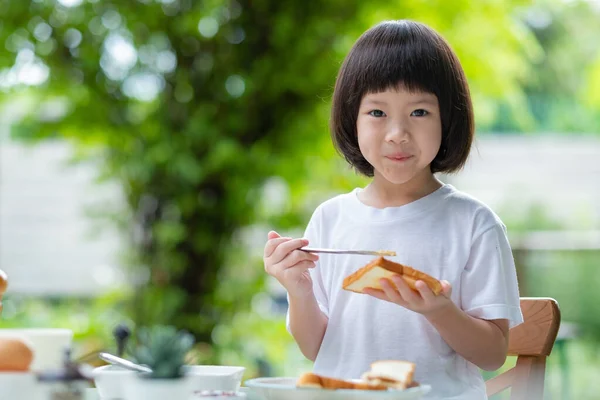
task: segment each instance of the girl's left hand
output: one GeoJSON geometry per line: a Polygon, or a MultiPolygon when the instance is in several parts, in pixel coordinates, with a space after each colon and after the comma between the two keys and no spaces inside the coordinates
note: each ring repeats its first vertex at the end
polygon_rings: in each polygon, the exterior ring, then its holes
{"type": "Polygon", "coordinates": [[[424,281],[417,281],[415,285],[419,291],[412,290],[408,285],[399,275],[395,275],[390,279],[382,278],[381,281],[382,290],[370,288],[364,289],[364,293],[383,300],[397,304],[412,311],[422,314],[426,316],[439,311],[452,304],[450,297],[452,287],[448,281],[441,281],[442,287],[442,292],[436,296],[424,281]]]}

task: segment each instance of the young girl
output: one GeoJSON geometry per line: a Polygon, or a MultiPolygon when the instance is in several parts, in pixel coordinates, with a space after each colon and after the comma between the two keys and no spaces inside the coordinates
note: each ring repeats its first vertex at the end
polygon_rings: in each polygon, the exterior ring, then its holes
{"type": "Polygon", "coordinates": [[[348,162],[361,173],[373,178],[368,186],[330,199],[316,209],[306,229],[305,238],[291,239],[270,231],[264,252],[265,269],[286,288],[289,301],[288,328],[305,356],[314,361],[314,373],[345,379],[359,378],[374,361],[388,359],[407,360],[416,364],[415,380],[432,386],[431,398],[486,399],[485,386],[479,369],[495,370],[505,362],[509,328],[522,322],[515,268],[504,224],[487,206],[437,179],[434,173],[459,171],[468,157],[474,132],[472,106],[466,78],[457,58],[445,40],[430,27],[411,21],[393,21],[382,23],[368,30],[356,42],[341,67],[334,90],[331,121],[333,142],[348,162]],[[367,295],[342,290],[343,279],[373,259],[367,256],[309,254],[298,249],[311,246],[346,249],[385,249],[397,251],[397,256],[390,259],[420,270],[442,281],[443,293],[437,296],[422,282],[417,282],[418,292],[411,290],[402,279],[382,280],[383,290],[369,290],[367,295]]]}

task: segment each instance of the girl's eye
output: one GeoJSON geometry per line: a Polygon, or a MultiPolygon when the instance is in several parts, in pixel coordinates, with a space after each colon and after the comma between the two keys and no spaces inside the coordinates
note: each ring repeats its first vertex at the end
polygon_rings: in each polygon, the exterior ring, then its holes
{"type": "Polygon", "coordinates": [[[385,114],[383,111],[379,110],[373,110],[369,112],[369,115],[374,116],[372,117],[380,118],[386,115],[385,114]]]}
{"type": "Polygon", "coordinates": [[[425,116],[429,114],[428,111],[427,111],[423,109],[416,109],[418,110],[414,110],[411,114],[411,116],[415,116],[420,117],[425,116]]]}

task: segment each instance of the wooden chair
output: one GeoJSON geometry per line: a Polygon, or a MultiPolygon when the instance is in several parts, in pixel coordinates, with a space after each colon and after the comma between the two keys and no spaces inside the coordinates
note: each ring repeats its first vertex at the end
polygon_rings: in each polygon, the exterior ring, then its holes
{"type": "Polygon", "coordinates": [[[488,397],[499,393],[511,387],[511,400],[542,400],[543,396],[546,360],[550,354],[556,339],[560,323],[560,311],[556,300],[549,298],[521,298],[520,304],[524,319],[524,323],[510,330],[508,356],[517,356],[517,361],[515,367],[491,379],[486,382],[486,389],[488,397]]]}

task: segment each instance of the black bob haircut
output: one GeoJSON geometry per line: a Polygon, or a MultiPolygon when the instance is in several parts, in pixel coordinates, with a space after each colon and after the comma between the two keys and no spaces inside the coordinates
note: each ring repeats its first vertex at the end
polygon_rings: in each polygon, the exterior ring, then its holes
{"type": "Polygon", "coordinates": [[[439,102],[442,130],[441,148],[431,164],[432,172],[452,173],[458,171],[464,166],[470,151],[474,133],[474,121],[472,104],[466,77],[457,57],[444,38],[434,30],[423,24],[407,20],[382,22],[366,31],[356,42],[342,64],[336,82],[333,96],[331,118],[331,134],[335,147],[353,167],[363,175],[373,176],[373,167],[362,155],[359,148],[356,125],[359,107],[362,99],[366,94],[380,92],[392,88],[403,87],[407,90],[415,92],[427,92],[435,95],[439,102]]]}

